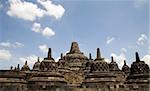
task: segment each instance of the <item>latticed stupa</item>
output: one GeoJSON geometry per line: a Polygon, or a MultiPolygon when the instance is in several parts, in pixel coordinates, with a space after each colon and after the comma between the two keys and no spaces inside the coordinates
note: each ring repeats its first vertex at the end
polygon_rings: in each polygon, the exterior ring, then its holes
{"type": "Polygon", "coordinates": [[[37,60],[33,66],[33,69],[29,68],[27,61],[25,63],[21,69],[19,64],[13,69],[12,65],[10,70],[0,70],[0,91],[149,91],[150,87],[149,88],[150,78],[150,71],[149,67],[145,62],[140,60],[138,53],[136,51],[136,61],[131,64],[131,69],[127,64],[125,60],[122,69],[119,68],[117,63],[112,56],[111,58],[111,62],[110,63],[106,62],[104,58],[101,55],[100,49],[98,47],[97,50],[96,59],[92,58],[92,54],[90,52],[88,57],[82,52],[81,52],[77,42],[72,42],[71,47],[69,52],[65,54],[61,53],[61,56],[58,62],[56,62],[52,55],[52,50],[53,49],[49,48],[47,57],[40,61],[38,57],[37,60]]]}

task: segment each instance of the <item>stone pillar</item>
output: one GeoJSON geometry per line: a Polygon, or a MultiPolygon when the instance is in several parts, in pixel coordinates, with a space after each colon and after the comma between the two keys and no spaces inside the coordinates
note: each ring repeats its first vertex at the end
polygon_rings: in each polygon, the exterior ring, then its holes
{"type": "Polygon", "coordinates": [[[100,49],[98,47],[97,49],[97,55],[96,59],[101,59],[100,49]]]}

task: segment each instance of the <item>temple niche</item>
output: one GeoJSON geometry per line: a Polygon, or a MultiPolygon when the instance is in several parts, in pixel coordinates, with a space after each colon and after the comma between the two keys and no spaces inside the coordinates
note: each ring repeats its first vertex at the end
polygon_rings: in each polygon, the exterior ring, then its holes
{"type": "Polygon", "coordinates": [[[149,88],[150,78],[150,71],[149,67],[145,62],[140,60],[139,54],[136,51],[135,55],[136,61],[131,64],[131,68],[124,59],[124,64],[121,69],[119,68],[117,63],[113,56],[111,57],[111,61],[110,63],[106,62],[104,57],[101,56],[100,48],[97,48],[96,53],[96,58],[93,58],[91,53],[89,53],[89,57],[88,57],[82,52],[80,50],[79,46],[77,42],[72,42],[71,47],[69,52],[65,54],[61,53],[60,58],[58,62],[56,62],[52,55],[52,49],[50,48],[49,47],[47,57],[40,61],[38,57],[32,69],[28,66],[27,60],[24,65],[20,68],[20,66],[18,63],[17,67],[10,66],[10,70],[0,70],[0,91],[149,91],[150,87],[149,88]]]}

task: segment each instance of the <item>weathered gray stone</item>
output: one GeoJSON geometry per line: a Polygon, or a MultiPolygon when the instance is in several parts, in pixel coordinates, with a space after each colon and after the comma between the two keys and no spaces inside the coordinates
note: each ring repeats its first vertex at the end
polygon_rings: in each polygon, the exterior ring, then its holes
{"type": "Polygon", "coordinates": [[[109,63],[106,62],[104,58],[101,57],[100,49],[98,47],[97,50],[97,55],[96,59],[92,60],[91,54],[89,54],[89,58],[88,58],[81,52],[77,43],[78,42],[73,42],[71,46],[70,52],[66,53],[66,55],[61,54],[61,56],[58,62],[55,62],[55,61],[52,56],[51,48],[49,48],[48,54],[46,58],[41,62],[39,61],[39,57],[38,59],[35,63],[32,70],[31,71],[26,61],[21,70],[20,69],[19,64],[14,70],[12,66],[10,70],[0,70],[0,91],[149,91],[150,87],[149,88],[150,78],[150,70],[148,66],[145,62],[140,60],[138,53],[136,51],[136,61],[132,63],[131,68],[124,62],[124,64],[121,71],[120,69],[119,69],[117,64],[112,57],[112,61],[109,63]]]}

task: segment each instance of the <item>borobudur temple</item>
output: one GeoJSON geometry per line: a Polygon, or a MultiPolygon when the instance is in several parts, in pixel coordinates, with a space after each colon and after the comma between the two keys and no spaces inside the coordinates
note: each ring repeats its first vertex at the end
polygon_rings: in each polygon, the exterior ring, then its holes
{"type": "Polygon", "coordinates": [[[101,55],[100,50],[101,49],[97,48],[97,54],[95,59],[93,59],[91,54],[90,52],[89,57],[85,56],[83,52],[80,51],[79,47],[77,42],[72,42],[71,48],[69,52],[64,55],[61,52],[61,56],[58,62],[56,62],[52,56],[52,52],[51,48],[49,48],[47,57],[40,61],[38,57],[37,59],[37,63],[36,61],[32,68],[29,67],[27,61],[25,63],[22,68],[19,67],[19,63],[17,67],[11,67],[10,70],[0,70],[0,91],[149,91],[150,81],[150,71],[149,67],[145,62],[140,60],[138,52],[135,53],[136,60],[131,65],[131,67],[127,65],[125,59],[122,69],[119,68],[117,63],[116,62],[113,57],[111,57],[111,61],[110,63],[106,62],[104,58],[101,55]]]}

